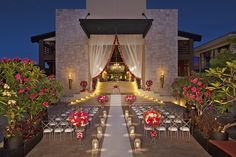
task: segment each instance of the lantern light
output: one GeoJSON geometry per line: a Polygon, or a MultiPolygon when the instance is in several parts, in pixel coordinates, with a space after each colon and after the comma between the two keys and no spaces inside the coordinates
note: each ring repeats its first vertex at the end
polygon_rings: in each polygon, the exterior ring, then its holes
{"type": "Polygon", "coordinates": [[[132,125],[132,119],[133,118],[129,117],[127,119],[127,124],[128,126],[132,125]]]}
{"type": "Polygon", "coordinates": [[[129,111],[127,110],[125,110],[125,118],[127,119],[129,116],[129,111]]]}
{"type": "Polygon", "coordinates": [[[140,138],[136,138],[134,141],[134,149],[136,150],[140,150],[141,148],[141,142],[140,138]]]}
{"type": "Polygon", "coordinates": [[[98,151],[99,146],[99,142],[98,139],[94,138],[92,141],[92,151],[98,151]]]}
{"type": "Polygon", "coordinates": [[[105,110],[103,110],[103,117],[106,118],[107,118],[107,111],[105,110]]]}
{"type": "Polygon", "coordinates": [[[105,126],[105,118],[101,118],[100,121],[102,126],[105,126]]]}

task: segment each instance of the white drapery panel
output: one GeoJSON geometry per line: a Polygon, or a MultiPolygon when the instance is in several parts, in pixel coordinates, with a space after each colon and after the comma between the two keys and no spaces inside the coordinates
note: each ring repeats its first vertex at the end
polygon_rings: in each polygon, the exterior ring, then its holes
{"type": "Polygon", "coordinates": [[[144,40],[142,37],[142,35],[119,35],[118,38],[120,43],[122,54],[122,56],[126,65],[127,65],[132,74],[134,74],[136,77],[141,78],[142,76],[142,53],[144,44],[144,40]]]}
{"type": "Polygon", "coordinates": [[[90,69],[90,74],[92,78],[94,78],[96,77],[102,72],[111,56],[112,47],[114,39],[114,35],[112,39],[111,40],[112,35],[110,38],[110,40],[108,40],[107,36],[101,35],[97,36],[91,36],[91,38],[89,40],[89,51],[90,69]]]}
{"type": "MultiPolygon", "coordinates": [[[[91,37],[89,40],[89,49],[90,69],[90,73],[92,78],[93,78],[99,75],[105,67],[110,58],[112,54],[112,50],[113,44],[115,37],[115,35],[91,35],[91,37]]],[[[124,63],[128,66],[129,69],[136,77],[141,78],[142,64],[142,54],[144,42],[144,40],[141,35],[118,35],[119,44],[120,44],[124,63]]],[[[118,44],[117,42],[114,44],[118,44]]]]}
{"type": "Polygon", "coordinates": [[[121,45],[122,52],[122,56],[124,60],[125,63],[131,72],[131,73],[135,75],[135,77],[141,78],[142,74],[142,57],[143,45],[121,45]]]}

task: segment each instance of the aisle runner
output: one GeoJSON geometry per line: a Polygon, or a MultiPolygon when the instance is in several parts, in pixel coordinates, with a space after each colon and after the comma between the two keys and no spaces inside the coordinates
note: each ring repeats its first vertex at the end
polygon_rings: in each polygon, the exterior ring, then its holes
{"type": "Polygon", "coordinates": [[[124,120],[121,104],[121,95],[111,95],[109,116],[110,115],[107,122],[108,125],[106,129],[105,135],[102,148],[103,150],[101,153],[101,157],[131,157],[134,155],[132,155],[130,143],[127,130],[125,123],[125,118],[124,120]]]}

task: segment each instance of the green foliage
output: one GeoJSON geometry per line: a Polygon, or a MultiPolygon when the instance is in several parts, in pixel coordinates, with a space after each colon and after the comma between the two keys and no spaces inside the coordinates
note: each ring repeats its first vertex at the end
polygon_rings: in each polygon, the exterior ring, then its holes
{"type": "Polygon", "coordinates": [[[214,58],[210,60],[210,68],[212,68],[221,67],[221,68],[226,66],[226,62],[228,62],[236,59],[236,57],[231,51],[226,49],[222,49],[219,54],[215,55],[217,56],[215,57],[214,58]]]}
{"type": "Polygon", "coordinates": [[[210,90],[214,93],[213,96],[213,100],[217,105],[218,103],[218,110],[219,108],[220,112],[224,112],[230,109],[232,102],[236,100],[236,60],[234,60],[230,62],[226,62],[226,66],[222,68],[222,67],[211,68],[208,70],[206,70],[207,75],[211,81],[210,86],[207,88],[210,90]]]}
{"type": "Polygon", "coordinates": [[[29,120],[33,123],[33,120],[37,115],[48,107],[49,104],[55,103],[59,100],[60,94],[62,90],[62,87],[59,82],[55,80],[52,76],[48,77],[32,62],[28,59],[19,59],[4,59],[0,61],[0,115],[6,115],[8,121],[8,125],[6,129],[6,133],[8,137],[18,134],[17,124],[27,115],[29,120]]]}

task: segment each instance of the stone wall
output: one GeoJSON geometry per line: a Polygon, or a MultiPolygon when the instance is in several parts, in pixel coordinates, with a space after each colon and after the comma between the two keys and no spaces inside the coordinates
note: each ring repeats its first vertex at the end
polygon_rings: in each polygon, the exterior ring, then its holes
{"type": "Polygon", "coordinates": [[[80,81],[84,80],[88,81],[88,39],[80,25],[79,19],[85,17],[87,13],[86,10],[76,9],[57,9],[56,12],[56,75],[57,79],[61,81],[63,85],[64,89],[64,95],[70,95],[73,93],[79,93],[80,89],[80,81]],[[71,74],[73,80],[72,84],[72,88],[70,91],[68,84],[68,75],[71,74]]]}
{"type": "Polygon", "coordinates": [[[152,88],[156,92],[157,92],[161,95],[170,95],[170,86],[173,81],[178,75],[178,51],[177,47],[178,29],[178,11],[174,9],[148,9],[146,12],[147,17],[154,20],[150,29],[145,39],[146,44],[145,47],[145,81],[150,79],[154,81],[152,88]],[[164,88],[161,88],[160,79],[162,72],[164,75],[164,88]]]}
{"type": "MultiPolygon", "coordinates": [[[[178,34],[178,15],[177,10],[171,9],[159,9],[151,10],[147,9],[146,12],[146,17],[154,19],[150,30],[145,38],[145,81],[150,79],[154,81],[152,88],[155,92],[157,92],[161,95],[170,95],[170,86],[174,79],[178,74],[178,63],[177,42],[178,34]],[[165,79],[164,88],[161,88],[160,83],[160,76],[163,72],[165,79]]],[[[88,39],[80,25],[79,19],[84,18],[87,14],[87,10],[75,9],[58,9],[56,12],[56,76],[63,84],[65,95],[69,95],[75,93],[79,93],[80,89],[80,81],[84,80],[89,81],[89,74],[88,45],[88,39]],[[68,87],[68,75],[71,74],[73,80],[72,87],[72,91],[68,87]]]]}

